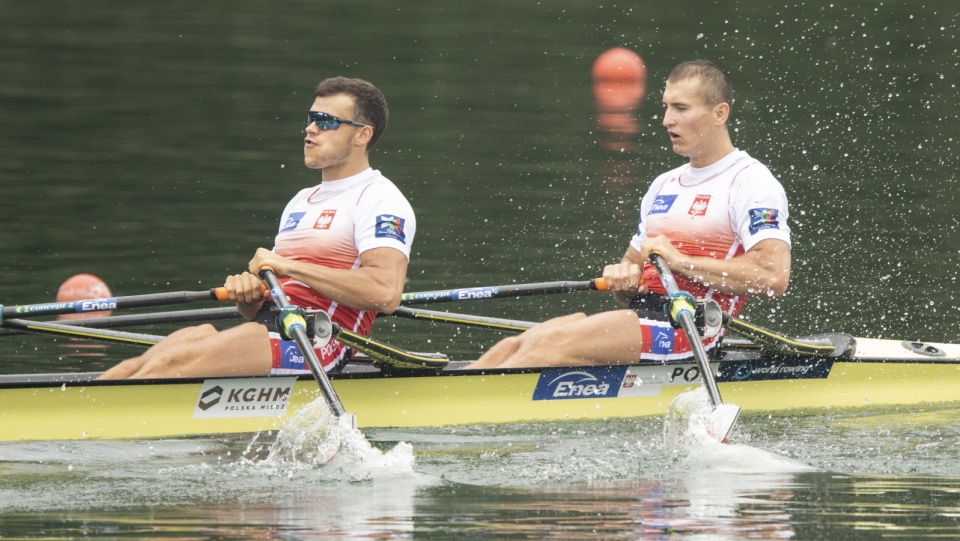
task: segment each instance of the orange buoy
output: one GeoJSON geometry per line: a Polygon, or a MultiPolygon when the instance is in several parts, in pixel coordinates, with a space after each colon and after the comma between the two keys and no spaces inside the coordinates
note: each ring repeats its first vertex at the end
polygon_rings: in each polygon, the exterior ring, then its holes
{"type": "Polygon", "coordinates": [[[597,58],[593,65],[592,72],[594,83],[594,93],[598,108],[611,112],[627,112],[637,108],[640,104],[645,95],[646,73],[646,66],[640,56],[634,52],[624,48],[617,47],[607,50],[597,58]]]}
{"type": "MultiPolygon", "coordinates": [[[[105,282],[95,275],[83,273],[72,276],[62,283],[58,290],[57,297],[57,302],[67,302],[79,300],[96,299],[111,297],[111,292],[105,282]]],[[[90,317],[110,316],[111,311],[101,311],[76,314],[62,314],[59,319],[72,319],[90,317]]]]}
{"type": "Polygon", "coordinates": [[[646,75],[646,65],[638,54],[626,48],[616,47],[603,52],[595,61],[592,68],[593,84],[593,91],[597,109],[597,124],[600,131],[608,135],[608,139],[603,141],[603,146],[611,150],[623,151],[636,149],[636,143],[630,138],[640,130],[634,114],[639,107],[645,95],[646,75]]]}
{"type": "Polygon", "coordinates": [[[592,70],[593,80],[620,81],[634,81],[644,83],[646,79],[646,65],[638,54],[628,49],[620,47],[615,47],[604,52],[595,61],[592,70]]]}

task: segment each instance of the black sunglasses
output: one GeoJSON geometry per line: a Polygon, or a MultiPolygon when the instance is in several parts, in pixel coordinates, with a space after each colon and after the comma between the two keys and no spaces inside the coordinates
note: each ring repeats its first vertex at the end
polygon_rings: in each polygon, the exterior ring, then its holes
{"type": "Polygon", "coordinates": [[[335,130],[339,128],[341,124],[345,124],[360,127],[374,127],[362,123],[337,117],[324,112],[318,112],[310,111],[307,115],[307,126],[316,122],[317,129],[322,130],[335,130]]]}

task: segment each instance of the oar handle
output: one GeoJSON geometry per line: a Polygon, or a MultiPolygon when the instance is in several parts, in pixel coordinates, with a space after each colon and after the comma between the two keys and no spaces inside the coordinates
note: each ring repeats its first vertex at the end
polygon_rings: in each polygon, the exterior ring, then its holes
{"type": "MultiPolygon", "coordinates": [[[[210,290],[210,294],[212,299],[222,301],[230,301],[229,294],[226,287],[221,286],[210,290]]],[[[268,287],[264,286],[261,289],[261,293],[264,294],[268,291],[268,287]]]]}

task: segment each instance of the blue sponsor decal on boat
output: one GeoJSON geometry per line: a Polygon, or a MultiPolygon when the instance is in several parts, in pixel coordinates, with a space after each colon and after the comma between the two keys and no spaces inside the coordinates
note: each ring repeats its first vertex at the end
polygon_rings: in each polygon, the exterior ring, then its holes
{"type": "Polygon", "coordinates": [[[672,195],[659,195],[654,201],[648,214],[659,214],[668,212],[674,203],[677,197],[677,193],[672,195]]]}
{"type": "Polygon", "coordinates": [[[611,367],[563,368],[552,368],[544,369],[541,373],[533,394],[533,400],[551,400],[593,398],[612,398],[617,396],[627,371],[627,366],[609,366],[611,367]]]}
{"type": "Polygon", "coordinates": [[[745,361],[741,363],[725,363],[717,375],[716,382],[731,382],[771,380],[810,379],[824,379],[828,377],[833,365],[833,359],[814,359],[816,360],[754,361],[745,361]]]}
{"type": "Polygon", "coordinates": [[[306,212],[295,212],[290,214],[280,231],[280,232],[284,232],[292,230],[296,228],[304,216],[306,212]]]}

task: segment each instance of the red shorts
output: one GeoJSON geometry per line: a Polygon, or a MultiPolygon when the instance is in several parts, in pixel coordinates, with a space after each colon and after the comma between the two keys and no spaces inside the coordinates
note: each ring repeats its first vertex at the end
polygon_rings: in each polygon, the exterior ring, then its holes
{"type": "MultiPolygon", "coordinates": [[[[683,329],[674,329],[669,322],[649,318],[637,317],[643,337],[643,342],[641,356],[642,360],[671,361],[685,359],[693,357],[691,346],[683,329]]],[[[706,351],[716,346],[722,333],[702,341],[706,351]]]]}
{"type": "MultiPolygon", "coordinates": [[[[310,373],[310,369],[298,345],[293,341],[282,340],[279,333],[269,332],[270,343],[272,352],[272,375],[290,375],[310,373]]],[[[330,340],[325,346],[313,348],[325,372],[328,372],[338,366],[347,355],[350,349],[336,340],[330,340]]]]}

